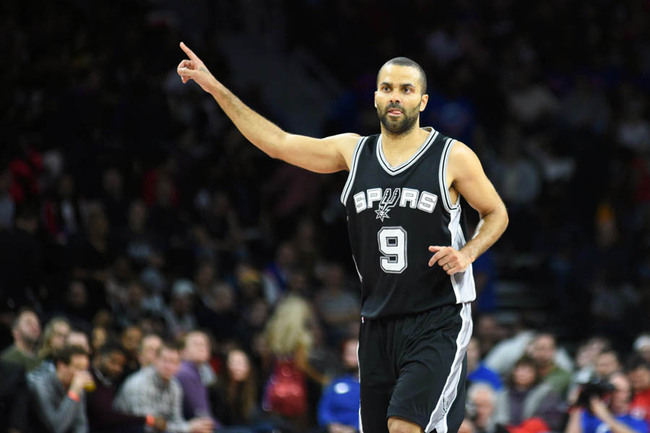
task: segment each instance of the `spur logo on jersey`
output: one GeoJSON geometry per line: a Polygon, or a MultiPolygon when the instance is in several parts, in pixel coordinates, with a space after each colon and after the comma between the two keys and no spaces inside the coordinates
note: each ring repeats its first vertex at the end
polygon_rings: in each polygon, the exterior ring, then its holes
{"type": "Polygon", "coordinates": [[[385,218],[391,218],[388,216],[388,212],[396,205],[400,195],[400,188],[393,189],[391,195],[391,189],[389,188],[385,190],[381,200],[379,204],[379,209],[375,210],[376,214],[376,218],[381,220],[383,222],[385,218]]]}
{"type": "Polygon", "coordinates": [[[354,204],[357,213],[377,207],[375,210],[376,218],[382,221],[390,218],[389,214],[390,210],[396,207],[416,209],[429,213],[433,213],[438,200],[438,196],[427,191],[420,192],[419,190],[410,188],[372,188],[365,191],[361,191],[353,195],[354,204]]]}

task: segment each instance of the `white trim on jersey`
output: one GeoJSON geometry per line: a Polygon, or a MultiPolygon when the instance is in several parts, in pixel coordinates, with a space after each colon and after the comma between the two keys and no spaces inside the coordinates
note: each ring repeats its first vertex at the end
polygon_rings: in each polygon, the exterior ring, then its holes
{"type": "Polygon", "coordinates": [[[463,367],[463,362],[472,333],[471,304],[466,303],[462,306],[460,314],[462,319],[462,324],[461,329],[456,339],[456,353],[440,397],[430,417],[430,420],[424,431],[428,433],[435,429],[437,433],[448,433],[447,415],[450,408],[457,397],[458,385],[461,378],[463,367]]]}
{"type": "MultiPolygon", "coordinates": [[[[470,264],[465,271],[456,273],[450,276],[450,281],[456,297],[456,303],[464,303],[473,301],[476,297],[475,282],[474,282],[472,265],[470,264]]],[[[457,208],[452,210],[448,226],[451,236],[451,245],[455,250],[460,250],[466,243],[461,223],[461,207],[457,205],[457,208]]]]}
{"type": "Polygon", "coordinates": [[[382,135],[380,135],[376,145],[376,155],[381,167],[383,168],[385,172],[392,176],[398,175],[406,170],[410,167],[422,156],[435,140],[435,139],[439,133],[434,129],[430,127],[425,127],[431,129],[427,138],[417,151],[405,162],[393,168],[388,162],[383,152],[382,135]]]}
{"type": "MultiPolygon", "coordinates": [[[[360,345],[360,341],[357,345],[357,349],[356,353],[358,366],[358,371],[357,371],[359,379],[359,383],[360,385],[361,377],[360,362],[359,355],[360,345]]],[[[358,416],[359,420],[359,433],[364,433],[363,426],[361,411],[361,403],[359,406],[358,416]]]]}
{"type": "Polygon", "coordinates": [[[362,148],[368,137],[361,137],[358,141],[355,147],[351,164],[350,170],[345,184],[340,197],[341,203],[345,206],[356,176],[357,169],[359,156],[362,148]]]}
{"type": "Polygon", "coordinates": [[[452,204],[451,199],[448,188],[446,184],[446,177],[448,161],[450,152],[452,147],[455,140],[448,138],[445,143],[441,156],[440,160],[439,175],[439,184],[440,190],[442,197],[443,206],[448,213],[453,213],[451,212],[459,207],[459,198],[456,204],[452,204]]]}

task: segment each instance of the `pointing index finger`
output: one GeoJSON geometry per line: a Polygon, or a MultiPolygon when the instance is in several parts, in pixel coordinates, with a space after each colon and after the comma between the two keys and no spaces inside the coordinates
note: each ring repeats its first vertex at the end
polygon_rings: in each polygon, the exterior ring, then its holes
{"type": "Polygon", "coordinates": [[[183,42],[181,42],[180,45],[181,49],[187,54],[191,61],[200,62],[200,60],[196,54],[183,42]]]}

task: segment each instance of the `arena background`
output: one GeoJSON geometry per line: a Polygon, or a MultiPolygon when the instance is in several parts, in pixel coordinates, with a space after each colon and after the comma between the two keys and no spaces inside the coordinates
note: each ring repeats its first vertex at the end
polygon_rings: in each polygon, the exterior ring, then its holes
{"type": "Polygon", "coordinates": [[[347,290],[355,294],[358,287],[349,251],[344,211],[338,200],[346,173],[318,176],[270,159],[245,141],[211,99],[193,84],[182,86],[174,68],[184,56],[177,44],[185,40],[219,79],[255,109],[289,131],[320,136],[343,132],[374,133],[379,129],[372,102],[377,69],[389,58],[403,55],[420,62],[428,74],[430,101],[421,121],[472,146],[510,210],[510,226],[502,240],[476,263],[477,282],[482,291],[473,311],[476,317],[493,315],[508,332],[518,323],[552,331],[569,350],[589,335],[606,334],[625,353],[642,331],[649,331],[650,291],[650,127],[647,96],[650,89],[650,3],[645,0],[614,0],[525,2],[510,0],[460,1],[278,0],[256,1],[61,1],[5,0],[0,6],[0,218],[0,281],[3,318],[2,348],[10,344],[9,320],[21,305],[35,306],[43,322],[62,311],[90,327],[104,289],[91,281],[86,284],[87,305],[77,305],[71,284],[79,268],[96,266],[109,273],[118,273],[125,261],[147,292],[158,288],[166,301],[178,279],[193,279],[196,266],[206,259],[215,262],[219,280],[231,282],[237,300],[233,315],[245,314],[240,283],[248,278],[259,285],[279,246],[290,241],[299,252],[292,289],[314,299],[324,263],[340,263],[346,271],[347,290]],[[97,211],[108,219],[107,236],[116,251],[106,263],[85,263],[83,245],[89,223],[97,211]],[[122,248],[132,240],[126,220],[134,200],[145,203],[153,252],[146,258],[122,248]],[[38,229],[27,237],[10,237],[15,218],[37,216],[38,229]]]}

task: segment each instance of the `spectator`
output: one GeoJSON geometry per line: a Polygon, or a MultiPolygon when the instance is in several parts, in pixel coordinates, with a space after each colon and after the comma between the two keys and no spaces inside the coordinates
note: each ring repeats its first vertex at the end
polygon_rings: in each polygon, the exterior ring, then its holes
{"type": "Polygon", "coordinates": [[[578,347],[575,358],[575,362],[577,370],[572,374],[567,397],[568,402],[573,403],[576,401],[581,385],[590,381],[596,377],[596,361],[598,357],[603,351],[610,350],[610,344],[608,340],[603,337],[597,336],[590,338],[578,347]]]}
{"type": "Polygon", "coordinates": [[[494,390],[499,391],[503,386],[500,376],[494,371],[487,367],[481,362],[480,355],[480,345],[479,341],[476,337],[472,337],[468,345],[466,357],[467,359],[467,379],[470,384],[483,382],[489,384],[494,390]]]}
{"type": "Polygon", "coordinates": [[[25,309],[20,312],[14,321],[12,327],[13,345],[3,351],[0,357],[1,361],[12,362],[21,366],[28,372],[36,368],[42,362],[37,355],[37,345],[41,332],[40,321],[34,310],[25,309]]]}
{"type": "Polygon", "coordinates": [[[611,348],[603,351],[597,356],[595,366],[595,378],[599,380],[606,381],[615,374],[622,372],[622,366],[617,352],[611,348]]]}
{"type": "Polygon", "coordinates": [[[38,217],[38,211],[31,205],[26,204],[18,207],[16,214],[14,226],[11,230],[0,230],[0,304],[14,311],[22,307],[35,306],[38,302],[37,295],[41,289],[43,274],[43,245],[37,236],[39,226],[38,217]]]}
{"type": "Polygon", "coordinates": [[[66,342],[66,346],[75,346],[80,347],[86,350],[86,353],[90,356],[92,353],[92,351],[88,337],[84,332],[76,330],[71,330],[67,337],[66,342]]]}
{"type": "Polygon", "coordinates": [[[627,361],[625,370],[631,386],[633,396],[630,405],[630,411],[632,415],[638,418],[643,419],[650,424],[650,364],[645,359],[638,355],[635,355],[627,361]]]}
{"type": "Polygon", "coordinates": [[[226,426],[249,426],[261,423],[261,409],[258,401],[257,378],[248,354],[237,347],[231,347],[226,353],[223,371],[212,394],[212,408],[218,419],[226,426]]]}
{"type": "Polygon", "coordinates": [[[320,384],[325,384],[325,377],[312,366],[309,361],[310,352],[314,343],[314,337],[309,322],[315,320],[315,314],[310,304],[303,298],[296,295],[290,295],[279,302],[266,327],[266,340],[272,356],[273,372],[269,380],[263,400],[263,408],[280,416],[292,424],[295,429],[303,430],[308,423],[309,411],[308,402],[307,379],[320,384]]]}
{"type": "Polygon", "coordinates": [[[551,386],[559,395],[564,396],[567,390],[570,381],[571,373],[561,368],[555,363],[556,345],[556,341],[555,336],[549,333],[544,333],[535,337],[529,348],[531,356],[537,364],[538,373],[542,381],[550,384],[551,386]]]}
{"type": "Polygon", "coordinates": [[[197,321],[193,311],[195,289],[192,282],[186,279],[179,279],[173,284],[170,303],[170,305],[165,309],[164,316],[167,328],[173,338],[179,338],[185,333],[197,327],[197,321]]]}
{"type": "Polygon", "coordinates": [[[39,369],[28,374],[28,383],[36,416],[33,420],[36,431],[58,433],[83,433],[88,432],[88,421],[85,406],[85,387],[94,387],[94,383],[88,370],[89,364],[89,359],[85,349],[71,346],[63,349],[55,358],[55,370],[47,369],[39,369]]]}
{"type": "Polygon", "coordinates": [[[65,343],[69,334],[71,331],[71,326],[68,320],[62,316],[56,316],[49,321],[45,327],[38,351],[38,355],[41,360],[48,360],[53,361],[54,354],[65,347],[65,343]]]}
{"type": "Polygon", "coordinates": [[[495,414],[497,398],[497,394],[495,390],[489,383],[483,382],[476,382],[469,386],[467,397],[468,399],[468,413],[474,424],[477,433],[508,433],[508,430],[502,425],[497,423],[494,418],[495,414]]]}
{"type": "Polygon", "coordinates": [[[633,346],[634,352],[639,354],[642,357],[648,362],[650,362],[650,334],[640,334],[635,340],[633,346]]]}
{"type": "Polygon", "coordinates": [[[630,408],[631,389],[627,379],[623,374],[617,373],[610,378],[610,383],[614,388],[609,403],[597,396],[592,396],[589,400],[588,407],[575,407],[571,409],[565,433],[594,433],[601,432],[624,433],[648,433],[648,427],[646,422],[631,415],[630,408]]]}
{"type": "Polygon", "coordinates": [[[109,342],[100,348],[98,353],[93,357],[91,373],[97,389],[87,395],[87,411],[90,429],[90,433],[113,433],[136,432],[141,430],[146,425],[150,426],[157,430],[164,431],[166,424],[165,419],[157,418],[150,414],[146,416],[131,415],[114,409],[113,405],[123,371],[126,360],[126,353],[120,345],[109,342]]]}
{"type": "Polygon", "coordinates": [[[552,432],[561,427],[565,408],[562,398],[552,387],[550,383],[540,381],[536,361],[526,355],[517,361],[506,387],[503,392],[499,395],[495,417],[496,422],[505,426],[509,429],[516,428],[534,419],[541,419],[552,432]]]}
{"type": "MultiPolygon", "coordinates": [[[[186,420],[182,414],[182,388],[175,376],[178,371],[181,362],[179,348],[168,343],[164,343],[161,347],[157,357],[153,364],[138,371],[128,377],[118,392],[114,405],[115,409],[125,413],[144,416],[151,414],[156,417],[166,419],[166,431],[170,433],[211,433],[214,428],[213,421],[207,417],[203,417],[186,420]]],[[[150,426],[145,431],[153,431],[150,426]]]]}
{"type": "MultiPolygon", "coordinates": [[[[211,354],[210,339],[206,333],[198,330],[194,330],[187,333],[183,338],[183,346],[181,352],[181,366],[176,374],[176,378],[180,384],[183,392],[183,414],[184,418],[189,419],[197,417],[212,417],[208,391],[202,380],[200,372],[200,368],[208,362],[211,354]]],[[[219,423],[212,419],[217,427],[219,423]]]]}
{"type": "Polygon", "coordinates": [[[28,433],[28,393],[24,367],[13,363],[0,360],[0,396],[0,432],[17,433],[28,433]]]}
{"type": "Polygon", "coordinates": [[[144,368],[150,366],[155,360],[159,352],[162,345],[162,340],[159,335],[153,334],[149,334],[142,337],[138,349],[137,357],[139,364],[140,368],[144,368]]]}
{"type": "Polygon", "coordinates": [[[327,341],[332,347],[336,347],[340,345],[342,337],[349,333],[351,324],[357,324],[360,313],[360,300],[350,292],[346,286],[345,275],[343,267],[337,263],[330,263],[324,267],[321,277],[322,283],[322,287],[317,291],[314,304],[325,328],[327,335],[327,341]]]}
{"type": "Polygon", "coordinates": [[[138,361],[138,351],[143,333],[139,326],[135,325],[130,325],[122,331],[120,342],[125,350],[127,357],[125,365],[125,374],[129,375],[140,368],[138,361]]]}
{"type": "Polygon", "coordinates": [[[328,433],[353,433],[359,431],[359,406],[360,398],[359,375],[359,368],[357,355],[358,343],[358,338],[350,338],[343,341],[341,356],[345,373],[334,379],[324,390],[318,408],[318,424],[328,433]]]}

